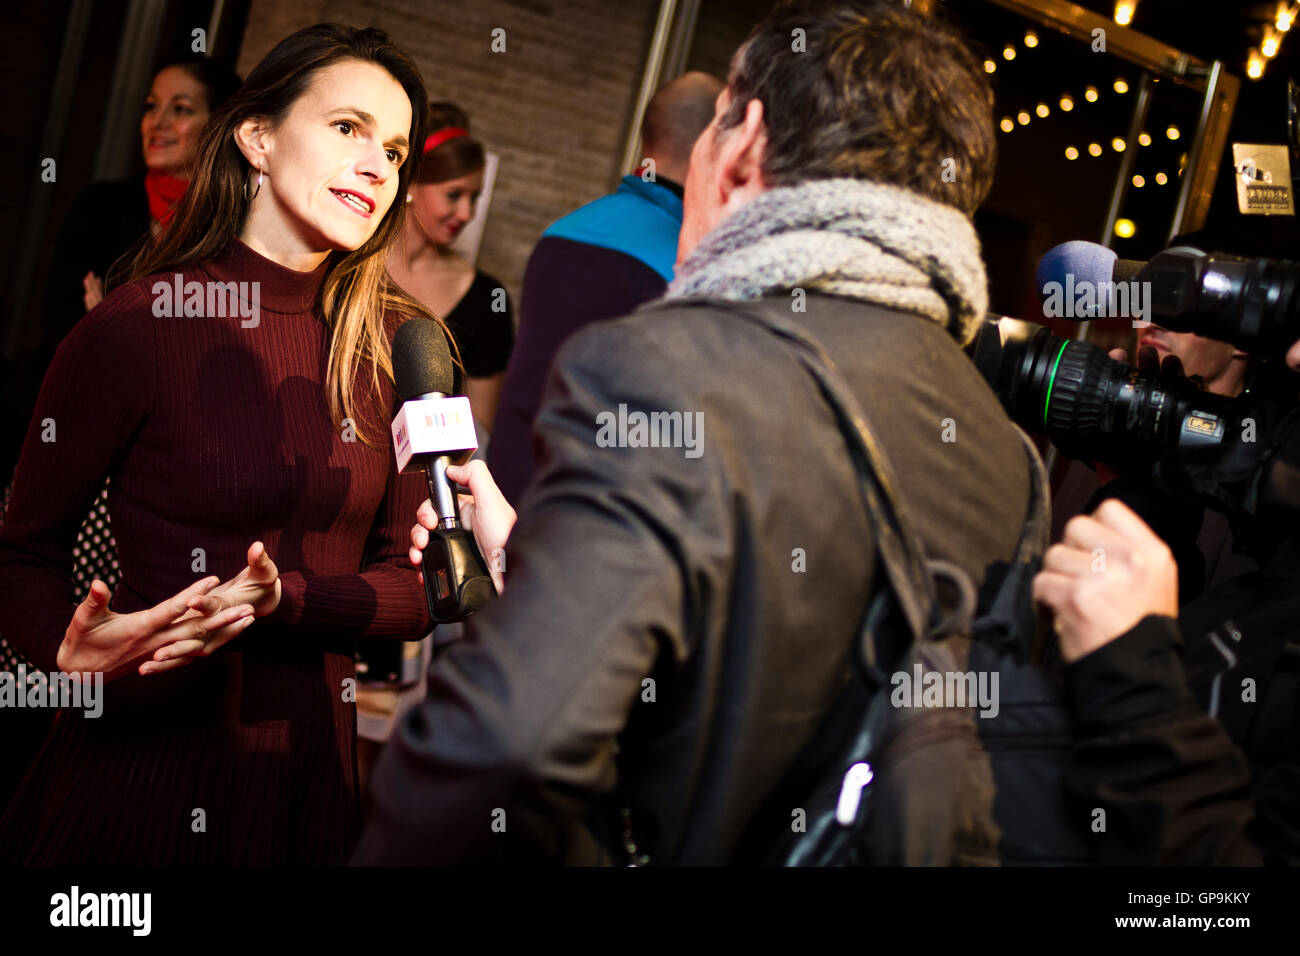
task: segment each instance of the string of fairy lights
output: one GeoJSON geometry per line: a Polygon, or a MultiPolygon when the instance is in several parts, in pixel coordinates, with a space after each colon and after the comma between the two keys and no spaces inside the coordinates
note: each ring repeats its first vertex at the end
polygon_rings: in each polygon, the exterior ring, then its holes
{"type": "MultiPolygon", "coordinates": [[[[1035,106],[1032,115],[1028,108],[1000,118],[999,127],[1004,134],[1010,134],[1020,127],[1027,126],[1036,119],[1048,119],[1052,114],[1052,107],[1044,100],[1035,106]]],[[[1064,156],[1069,161],[1075,161],[1086,155],[1096,159],[1102,157],[1106,151],[1101,142],[1093,141],[1081,147],[1071,144],[1064,146],[1064,156]]],[[[1056,107],[1061,113],[1070,113],[1080,107],[1074,94],[1065,91],[1057,100],[1056,107]]],[[[1080,98],[1086,105],[1100,102],[1102,91],[1096,84],[1085,85],[1080,98]]],[[[1129,219],[1119,219],[1116,224],[1116,234],[1123,238],[1131,237],[1136,231],[1136,225],[1129,219]]],[[[1127,79],[1121,76],[1113,81],[1110,88],[1115,95],[1125,96],[1131,90],[1127,79]]],[[[1172,177],[1164,170],[1160,169],[1151,174],[1150,181],[1157,187],[1167,186],[1172,177]]],[[[1182,130],[1175,124],[1169,123],[1163,131],[1163,136],[1172,143],[1182,138],[1182,130]]],[[[1109,148],[1116,153],[1123,153],[1129,146],[1124,136],[1115,136],[1110,139],[1109,148]]],[[[1035,49],[1039,43],[1038,35],[1032,30],[1025,32],[1021,42],[1026,49],[1035,49]]],[[[1001,56],[1008,64],[1016,59],[1018,51],[1014,43],[1004,45],[1001,56]]],[[[1152,134],[1145,130],[1138,133],[1137,144],[1139,148],[1151,147],[1154,141],[1152,134]]],[[[1133,187],[1140,189],[1147,186],[1148,178],[1141,173],[1134,173],[1130,181],[1133,187]]],[[[984,63],[984,70],[991,75],[998,70],[997,61],[988,58],[984,63]]],[[[1188,159],[1184,152],[1179,159],[1179,166],[1174,175],[1180,177],[1188,159]]]]}
{"type": "MultiPolygon", "coordinates": [[[[1282,40],[1300,16],[1300,4],[1283,0],[1275,5],[1272,22],[1262,24],[1260,44],[1247,52],[1246,75],[1253,80],[1261,79],[1267,65],[1279,52],[1282,40]]],[[[1048,119],[1052,114],[1052,106],[1041,100],[1032,110],[1024,109],[1000,119],[999,127],[1004,134],[1012,134],[1018,127],[1027,127],[1036,119],[1048,119]]],[[[1077,161],[1086,154],[1093,159],[1102,157],[1106,151],[1102,143],[1093,141],[1082,148],[1073,144],[1065,145],[1064,156],[1069,161],[1077,161]]],[[[1114,20],[1120,27],[1131,24],[1139,0],[1116,0],[1114,20]]],[[[1075,96],[1067,91],[1058,98],[1056,108],[1063,113],[1071,113],[1078,105],[1075,96]]],[[[1131,220],[1120,218],[1115,225],[1116,235],[1127,239],[1136,233],[1136,226],[1131,220]]],[[[1086,85],[1080,98],[1087,104],[1098,103],[1103,93],[1098,85],[1086,85]]],[[[1009,64],[1017,58],[1019,52],[1014,42],[1008,42],[1001,52],[1002,60],[1009,64]]],[[[1039,44],[1039,38],[1033,30],[1027,30],[1021,41],[1025,50],[1034,50],[1039,44]]],[[[1165,170],[1160,169],[1151,174],[1151,181],[1157,187],[1167,186],[1172,178],[1165,170]]],[[[1172,143],[1180,140],[1182,132],[1176,124],[1169,123],[1163,131],[1163,136],[1172,143]]],[[[1114,94],[1122,96],[1129,92],[1129,81],[1120,75],[1111,85],[1114,94]]],[[[1129,145],[1124,136],[1113,136],[1108,144],[1114,153],[1123,153],[1129,145]]],[[[1154,141],[1151,133],[1144,130],[1137,137],[1138,148],[1151,147],[1154,141]]],[[[1147,176],[1135,171],[1130,181],[1134,188],[1141,189],[1148,185],[1147,176]]],[[[998,62],[991,58],[984,61],[985,73],[994,74],[999,68],[998,62]]],[[[1185,152],[1180,155],[1175,176],[1182,176],[1188,158],[1185,152]]]]}
{"type": "MultiPolygon", "coordinates": [[[[1267,63],[1277,55],[1284,35],[1288,33],[1300,14],[1300,3],[1292,3],[1287,0],[1279,0],[1274,6],[1272,21],[1262,24],[1260,44],[1248,50],[1245,73],[1251,80],[1258,80],[1263,76],[1267,63]]],[[[1114,15],[1115,22],[1121,26],[1130,26],[1138,5],[1138,0],[1117,0],[1114,15]]]]}

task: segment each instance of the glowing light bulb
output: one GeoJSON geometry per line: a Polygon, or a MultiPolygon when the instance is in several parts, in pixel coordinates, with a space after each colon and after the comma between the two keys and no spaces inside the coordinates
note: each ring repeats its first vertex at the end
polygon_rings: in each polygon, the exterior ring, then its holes
{"type": "Polygon", "coordinates": [[[1088,86],[1085,91],[1085,99],[1089,102],[1095,102],[1099,99],[1099,94],[1095,86],[1088,86]]]}
{"type": "Polygon", "coordinates": [[[1135,188],[1142,188],[1145,184],[1145,180],[1143,176],[1139,175],[1134,175],[1132,178],[1132,183],[1135,188]]]}
{"type": "Polygon", "coordinates": [[[1003,53],[1004,59],[1011,61],[1015,59],[1016,55],[1016,49],[1012,46],[1009,45],[1004,48],[1003,53]]]}
{"type": "Polygon", "coordinates": [[[1013,131],[1014,127],[1014,123],[1010,117],[1003,117],[1000,123],[1001,130],[1005,133],[1009,133],[1013,131]]]}
{"type": "Polygon", "coordinates": [[[1116,235],[1121,238],[1130,238],[1136,233],[1136,226],[1132,220],[1121,218],[1116,221],[1114,229],[1116,235]]]}
{"type": "Polygon", "coordinates": [[[1258,50],[1252,48],[1249,52],[1248,57],[1246,72],[1249,78],[1253,80],[1258,80],[1263,76],[1265,60],[1258,50]]]}
{"type": "Polygon", "coordinates": [[[1064,95],[1060,98],[1059,105],[1060,109],[1064,112],[1070,112],[1074,107],[1074,101],[1069,95],[1064,95]]]}
{"type": "Polygon", "coordinates": [[[1077,159],[1079,155],[1079,151],[1073,146],[1068,146],[1065,150],[1065,155],[1067,159],[1072,161],[1077,159]]]}
{"type": "Polygon", "coordinates": [[[1152,141],[1150,136],[1146,131],[1139,133],[1138,141],[1141,146],[1150,146],[1152,141]]]}
{"type": "Polygon", "coordinates": [[[991,74],[995,72],[997,68],[995,61],[988,59],[984,61],[984,66],[985,72],[991,74]]]}
{"type": "Polygon", "coordinates": [[[1039,41],[1037,36],[1034,32],[1030,31],[1024,35],[1024,45],[1028,48],[1033,48],[1037,46],[1039,41]]]}
{"type": "Polygon", "coordinates": [[[1028,125],[1031,120],[1030,115],[1024,111],[1020,111],[1017,115],[1017,121],[1021,126],[1028,125]]]}
{"type": "Polygon", "coordinates": [[[1128,26],[1131,22],[1137,5],[1136,0],[1117,0],[1114,16],[1115,22],[1122,26],[1128,26]]]}
{"type": "Polygon", "coordinates": [[[1088,148],[1089,153],[1094,157],[1099,157],[1102,153],[1102,148],[1100,144],[1096,143],[1091,143],[1088,148]]]}
{"type": "Polygon", "coordinates": [[[1121,94],[1127,93],[1129,88],[1127,82],[1121,78],[1117,78],[1114,83],[1113,87],[1116,93],[1121,94]]]}
{"type": "Polygon", "coordinates": [[[1181,135],[1179,130],[1175,125],[1170,125],[1166,131],[1167,138],[1172,141],[1176,141],[1181,135]]]}
{"type": "Polygon", "coordinates": [[[1050,112],[1049,107],[1044,103],[1040,103],[1036,106],[1035,111],[1036,115],[1040,118],[1046,118],[1050,112]]]}
{"type": "Polygon", "coordinates": [[[1126,147],[1126,143],[1124,139],[1119,137],[1114,137],[1111,142],[1112,148],[1117,152],[1123,152],[1126,147]]]}
{"type": "Polygon", "coordinates": [[[1168,176],[1163,172],[1157,172],[1154,178],[1156,183],[1163,186],[1168,183],[1168,176]]]}

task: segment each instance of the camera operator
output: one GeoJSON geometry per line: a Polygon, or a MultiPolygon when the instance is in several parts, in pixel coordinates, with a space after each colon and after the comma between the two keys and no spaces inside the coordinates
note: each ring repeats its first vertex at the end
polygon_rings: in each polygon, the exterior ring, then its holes
{"type": "MultiPolygon", "coordinates": [[[[1218,586],[1179,609],[1176,565],[1169,547],[1123,502],[1108,499],[1090,516],[1075,517],[1067,524],[1062,542],[1049,549],[1034,586],[1035,597],[1054,611],[1078,742],[1069,769],[1069,788],[1084,806],[1105,811],[1098,861],[1105,864],[1180,864],[1213,865],[1300,861],[1300,645],[1292,642],[1300,612],[1300,533],[1290,515],[1300,509],[1300,485],[1293,480],[1300,457],[1300,429],[1278,428],[1257,487],[1275,510],[1258,514],[1254,521],[1275,527],[1286,518],[1261,570],[1218,586]]],[[[1300,372],[1299,339],[1286,351],[1286,366],[1300,372]]]]}
{"type": "MultiPolygon", "coordinates": [[[[1060,541],[1065,523],[1076,515],[1092,512],[1105,498],[1119,498],[1132,506],[1173,550],[1179,569],[1179,591],[1182,602],[1191,601],[1206,588],[1257,569],[1257,562],[1247,554],[1236,551],[1229,523],[1222,514],[1195,501],[1181,500],[1151,489],[1142,476],[1122,475],[1107,463],[1074,461],[1069,464],[1052,496],[1053,540],[1060,541]]],[[[1250,355],[1230,344],[1191,332],[1176,332],[1151,322],[1138,330],[1135,349],[1136,365],[1146,374],[1153,374],[1163,366],[1172,374],[1181,374],[1200,383],[1207,392],[1228,397],[1238,397],[1248,386],[1253,363],[1250,355]]],[[[1111,357],[1124,362],[1128,355],[1117,348],[1109,353],[1111,357]]]]}

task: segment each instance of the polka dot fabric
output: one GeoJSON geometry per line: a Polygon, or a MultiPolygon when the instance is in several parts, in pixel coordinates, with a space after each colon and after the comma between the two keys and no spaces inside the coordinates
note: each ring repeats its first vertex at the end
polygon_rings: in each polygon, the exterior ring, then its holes
{"type": "MultiPolygon", "coordinates": [[[[83,523],[73,550],[74,564],[72,571],[76,587],[75,598],[83,599],[96,576],[115,591],[120,578],[120,569],[108,511],[108,483],[106,483],[83,523]]],[[[15,672],[19,662],[26,663],[19,653],[0,636],[0,671],[15,672]]],[[[13,484],[10,480],[0,500],[0,522],[2,522],[11,498],[13,484]]],[[[28,662],[25,667],[29,671],[34,669],[28,662]]]]}

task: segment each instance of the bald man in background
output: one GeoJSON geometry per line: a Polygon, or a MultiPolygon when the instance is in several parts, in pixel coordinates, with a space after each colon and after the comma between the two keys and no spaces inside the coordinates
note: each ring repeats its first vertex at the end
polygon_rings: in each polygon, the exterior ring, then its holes
{"type": "Polygon", "coordinates": [[[672,277],[682,216],[683,188],[694,142],[713,119],[715,102],[725,84],[709,74],[689,71],[662,87],[649,102],[641,129],[644,160],[638,173],[624,176],[617,190],[561,218],[547,229],[530,257],[524,280],[518,336],[505,375],[503,389],[487,450],[487,462],[503,493],[512,504],[518,503],[536,468],[531,429],[540,403],[542,388],[554,356],[567,338],[591,323],[626,315],[644,303],[661,297],[672,277]]]}

